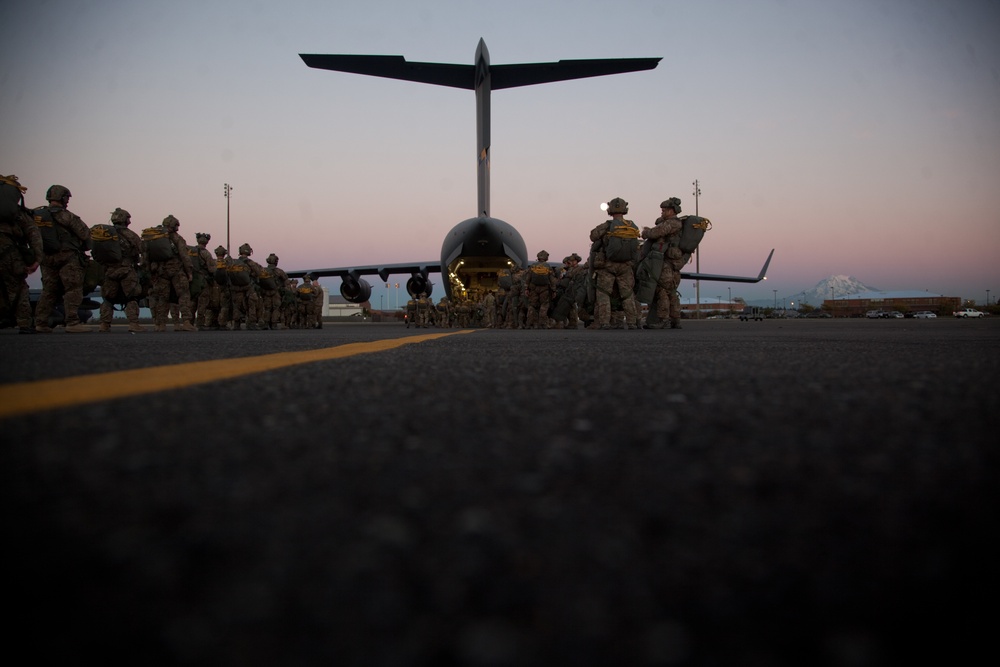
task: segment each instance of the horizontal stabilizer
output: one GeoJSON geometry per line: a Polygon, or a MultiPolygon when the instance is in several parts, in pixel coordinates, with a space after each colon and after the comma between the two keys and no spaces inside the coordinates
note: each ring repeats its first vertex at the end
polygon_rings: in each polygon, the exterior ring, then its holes
{"type": "Polygon", "coordinates": [[[360,74],[474,90],[475,86],[474,66],[470,65],[414,62],[409,62],[402,56],[368,55],[343,55],[299,54],[306,65],[313,68],[360,74]]]}
{"type": "Polygon", "coordinates": [[[568,60],[563,60],[553,63],[536,63],[501,65],[490,66],[493,90],[568,80],[608,75],[654,69],[662,58],[651,58],[568,60]]]}

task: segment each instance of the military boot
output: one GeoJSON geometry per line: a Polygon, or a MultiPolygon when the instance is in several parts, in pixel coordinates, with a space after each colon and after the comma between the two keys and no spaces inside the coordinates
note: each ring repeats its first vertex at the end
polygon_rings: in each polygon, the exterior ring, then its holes
{"type": "Polygon", "coordinates": [[[49,326],[38,324],[35,328],[35,332],[40,333],[52,333],[53,329],[49,326]]]}
{"type": "Polygon", "coordinates": [[[93,328],[89,326],[79,322],[72,325],[66,325],[66,333],[85,333],[92,332],[93,328]]]}
{"type": "Polygon", "coordinates": [[[102,322],[101,323],[99,327],[99,332],[105,333],[111,331],[111,327],[110,323],[102,322]]]}
{"type": "Polygon", "coordinates": [[[138,333],[147,331],[145,327],[141,325],[136,322],[133,322],[128,325],[128,331],[131,333],[138,333]]]}
{"type": "Polygon", "coordinates": [[[681,329],[682,327],[680,323],[680,319],[678,318],[671,318],[670,321],[670,328],[673,329],[681,329]]]}
{"type": "Polygon", "coordinates": [[[179,326],[174,326],[174,332],[196,332],[197,328],[188,322],[185,322],[179,326]]]}
{"type": "Polygon", "coordinates": [[[153,330],[155,332],[166,332],[166,325],[164,324],[155,324],[153,330]]]}

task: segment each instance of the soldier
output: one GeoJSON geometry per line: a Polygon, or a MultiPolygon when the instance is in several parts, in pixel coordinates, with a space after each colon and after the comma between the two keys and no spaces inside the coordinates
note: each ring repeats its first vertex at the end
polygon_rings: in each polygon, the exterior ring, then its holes
{"type": "Polygon", "coordinates": [[[297,292],[299,300],[297,309],[298,317],[298,326],[301,328],[315,328],[315,312],[313,307],[316,297],[316,290],[312,283],[311,275],[307,273],[302,277],[303,283],[298,287],[297,292]]]}
{"type": "Polygon", "coordinates": [[[121,260],[115,264],[105,265],[104,278],[101,287],[102,302],[100,308],[100,332],[110,332],[113,315],[113,304],[124,304],[124,310],[128,323],[128,332],[135,333],[147,331],[139,322],[139,307],[138,300],[142,295],[142,287],[139,280],[138,268],[141,260],[141,238],[128,228],[131,221],[130,212],[117,207],[111,215],[111,221],[115,228],[121,252],[121,260]]]}
{"type": "Polygon", "coordinates": [[[418,297],[416,304],[417,326],[420,327],[429,328],[430,322],[431,301],[427,297],[427,292],[421,292],[418,297]]]}
{"type": "Polygon", "coordinates": [[[563,260],[563,271],[557,282],[555,305],[553,309],[553,318],[556,322],[556,328],[565,328],[576,329],[579,322],[577,300],[577,281],[583,277],[579,264],[581,260],[579,255],[574,253],[563,260]]]}
{"type": "Polygon", "coordinates": [[[154,332],[166,332],[166,322],[171,302],[171,290],[175,294],[180,311],[181,321],[174,320],[174,332],[190,332],[197,331],[192,322],[190,287],[193,271],[186,241],[178,233],[180,222],[174,215],[168,215],[162,222],[166,240],[149,236],[144,232],[142,243],[142,263],[152,274],[153,283],[151,293],[155,300],[153,308],[154,332]]]}
{"type": "Polygon", "coordinates": [[[249,257],[253,254],[253,248],[249,244],[245,243],[239,247],[239,256],[230,263],[229,269],[232,303],[232,330],[239,330],[245,317],[247,330],[257,330],[260,317],[260,301],[257,295],[256,286],[263,268],[249,257]]]}
{"type": "Polygon", "coordinates": [[[658,322],[647,324],[647,328],[667,328],[680,328],[680,306],[677,288],[680,282],[680,271],[686,260],[678,246],[683,223],[676,217],[681,210],[681,200],[675,196],[661,202],[661,214],[652,228],[644,227],[640,235],[652,243],[652,249],[663,253],[662,267],[657,282],[653,300],[655,304],[658,322]]]}
{"type": "Polygon", "coordinates": [[[43,242],[39,231],[24,207],[23,194],[27,189],[18,182],[16,175],[0,176],[0,251],[0,306],[22,334],[34,334],[27,281],[26,276],[35,272],[44,259],[43,242]]]}
{"type": "Polygon", "coordinates": [[[207,233],[196,233],[197,246],[189,247],[189,254],[191,258],[193,270],[193,280],[191,286],[191,295],[195,313],[194,322],[199,330],[207,330],[209,326],[206,321],[209,303],[213,296],[212,287],[214,280],[215,261],[207,247],[207,243],[211,240],[211,235],[207,233]]]}
{"type": "Polygon", "coordinates": [[[297,317],[297,313],[298,305],[297,298],[298,279],[288,279],[286,283],[286,288],[282,295],[282,316],[285,329],[298,328],[297,317]]]}
{"type": "Polygon", "coordinates": [[[267,266],[260,276],[262,324],[265,329],[280,329],[282,325],[282,310],[283,296],[288,279],[287,275],[282,269],[278,268],[279,257],[273,253],[267,257],[267,266]]]}
{"type": "Polygon", "coordinates": [[[482,326],[488,328],[494,328],[495,324],[496,299],[492,291],[488,291],[483,298],[482,303],[482,309],[483,315],[482,326]]]}
{"type": "Polygon", "coordinates": [[[611,329],[611,297],[613,289],[617,287],[624,311],[625,325],[628,329],[637,329],[637,314],[633,297],[634,283],[634,269],[639,253],[639,228],[630,220],[624,219],[624,214],[628,212],[628,202],[617,197],[608,202],[607,212],[613,217],[591,230],[590,238],[593,243],[591,252],[592,268],[595,272],[596,302],[596,321],[601,329],[611,329]]]}
{"type": "Polygon", "coordinates": [[[49,334],[52,330],[48,325],[48,320],[60,292],[63,292],[63,301],[66,331],[72,333],[92,332],[92,328],[81,323],[79,316],[79,307],[83,299],[84,276],[87,259],[86,253],[90,247],[90,229],[79,217],[67,210],[69,200],[72,196],[68,188],[61,185],[52,185],[46,193],[48,207],[40,207],[34,211],[35,222],[43,238],[43,247],[49,246],[42,261],[42,293],[37,305],[35,315],[36,331],[49,334]],[[47,234],[51,235],[48,243],[44,240],[47,234]]]}
{"type": "Polygon", "coordinates": [[[213,278],[209,290],[209,302],[206,308],[206,317],[205,326],[210,330],[216,331],[222,328],[228,328],[231,306],[231,298],[228,278],[229,274],[228,269],[230,261],[227,257],[227,249],[220,245],[214,251],[216,258],[214,262],[213,278]]]}
{"type": "Polygon", "coordinates": [[[323,325],[322,314],[324,302],[326,297],[322,287],[318,282],[318,280],[314,280],[313,284],[315,291],[315,297],[312,306],[313,328],[321,329],[323,325]]]}
{"type": "Polygon", "coordinates": [[[451,305],[446,296],[442,296],[436,306],[436,315],[438,326],[442,328],[451,328],[451,305]]]}
{"type": "Polygon", "coordinates": [[[529,267],[525,283],[528,307],[526,328],[549,329],[549,308],[556,285],[556,275],[547,262],[550,254],[543,250],[537,253],[537,261],[529,267]]]}

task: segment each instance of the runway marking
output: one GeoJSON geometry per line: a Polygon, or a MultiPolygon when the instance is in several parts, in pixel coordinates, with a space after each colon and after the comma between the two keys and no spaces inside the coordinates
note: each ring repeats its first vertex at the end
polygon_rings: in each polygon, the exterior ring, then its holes
{"type": "Polygon", "coordinates": [[[250,357],[186,363],[39,381],[0,385],[0,419],[60,408],[181,388],[309,363],[336,359],[388,350],[458,334],[474,333],[472,329],[361,343],[353,343],[322,349],[270,354],[250,357]]]}

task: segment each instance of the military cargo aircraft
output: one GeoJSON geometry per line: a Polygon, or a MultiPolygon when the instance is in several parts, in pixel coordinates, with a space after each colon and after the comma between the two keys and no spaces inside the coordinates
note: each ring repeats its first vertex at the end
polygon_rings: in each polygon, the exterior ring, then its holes
{"type": "MultiPolygon", "coordinates": [[[[506,222],[490,215],[490,98],[492,90],[653,69],[662,58],[644,58],[569,60],[545,63],[492,65],[484,39],[479,40],[473,65],[409,62],[402,56],[370,55],[333,55],[299,54],[305,64],[313,68],[369,75],[474,90],[476,97],[477,132],[477,181],[478,203],[475,217],[460,222],[449,231],[442,244],[440,259],[419,262],[289,271],[289,277],[300,277],[308,273],[313,277],[335,276],[342,279],[341,294],[348,302],[361,303],[370,299],[371,285],[361,276],[377,274],[384,283],[391,274],[412,274],[406,283],[407,292],[414,297],[423,292],[430,296],[433,289],[429,274],[442,273],[446,296],[497,289],[500,271],[529,265],[525,242],[520,233],[506,222]]],[[[758,282],[763,279],[770,259],[770,255],[760,274],[754,277],[683,273],[682,278],[736,282],[758,282]]]]}

